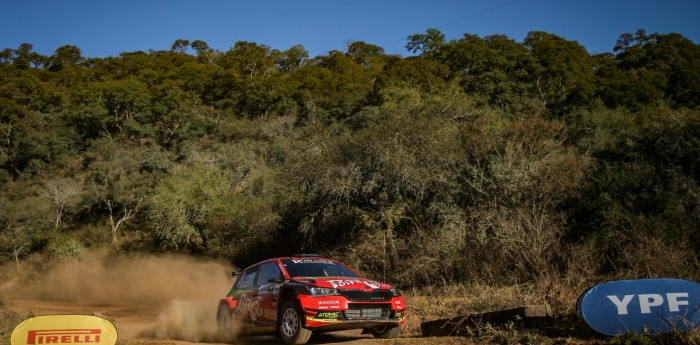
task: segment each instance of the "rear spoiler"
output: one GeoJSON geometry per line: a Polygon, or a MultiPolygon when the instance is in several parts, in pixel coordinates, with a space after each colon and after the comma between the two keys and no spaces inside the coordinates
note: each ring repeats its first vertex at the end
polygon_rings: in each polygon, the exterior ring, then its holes
{"type": "Polygon", "coordinates": [[[295,254],[290,257],[318,257],[322,257],[321,255],[317,254],[309,254],[306,253],[302,254],[295,254]]]}

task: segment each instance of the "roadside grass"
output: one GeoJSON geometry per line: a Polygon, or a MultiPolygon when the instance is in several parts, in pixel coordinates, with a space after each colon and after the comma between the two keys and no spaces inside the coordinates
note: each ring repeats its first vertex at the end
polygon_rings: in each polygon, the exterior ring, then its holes
{"type": "Polygon", "coordinates": [[[421,322],[450,318],[537,304],[549,304],[552,308],[552,322],[549,327],[540,329],[532,328],[527,329],[519,327],[513,322],[498,327],[488,324],[479,325],[471,329],[466,336],[476,343],[492,344],[581,344],[642,345],[669,345],[673,344],[688,345],[700,345],[700,329],[687,332],[680,331],[657,335],[627,334],[614,337],[609,337],[598,334],[585,324],[575,313],[576,299],[579,293],[550,289],[543,290],[537,285],[519,285],[503,287],[496,287],[476,284],[467,286],[451,286],[436,288],[426,288],[418,290],[409,290],[404,293],[409,309],[401,336],[410,337],[421,337],[421,322]]]}
{"type": "Polygon", "coordinates": [[[700,345],[700,329],[696,329],[688,332],[679,331],[666,334],[651,335],[637,334],[627,334],[612,338],[611,344],[618,345],[696,345],[700,345]]]}
{"type": "Polygon", "coordinates": [[[10,339],[13,331],[16,326],[26,319],[33,317],[35,315],[31,312],[22,313],[12,310],[4,299],[5,298],[0,297],[0,344],[10,344],[10,339]]]}
{"type": "MultiPolygon", "coordinates": [[[[452,286],[406,291],[405,296],[409,310],[402,335],[409,337],[422,337],[421,323],[427,321],[450,318],[506,309],[533,304],[541,304],[545,302],[535,294],[530,286],[521,286],[497,287],[482,285],[473,285],[469,286],[452,286]]],[[[495,344],[546,344],[561,343],[562,339],[554,338],[536,330],[518,328],[513,322],[501,327],[495,327],[489,324],[483,324],[471,329],[467,336],[476,343],[495,344]]],[[[565,343],[575,343],[566,340],[565,343]]]]}

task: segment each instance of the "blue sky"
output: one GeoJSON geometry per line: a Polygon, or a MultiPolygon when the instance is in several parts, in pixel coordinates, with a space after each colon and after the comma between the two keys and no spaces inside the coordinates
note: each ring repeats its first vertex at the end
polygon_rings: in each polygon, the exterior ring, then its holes
{"type": "Polygon", "coordinates": [[[0,0],[0,49],[17,47],[22,43],[33,43],[35,52],[51,56],[57,47],[68,44],[78,46],[86,57],[116,56],[123,52],[155,50],[168,50],[176,39],[203,40],[212,48],[226,52],[238,41],[249,41],[283,50],[297,44],[303,45],[312,56],[324,55],[333,50],[345,51],[348,42],[361,41],[381,46],[390,54],[410,55],[405,49],[406,39],[410,34],[423,33],[429,28],[438,28],[449,39],[457,39],[466,33],[480,35],[503,34],[521,43],[529,31],[545,31],[582,44],[591,53],[610,52],[620,34],[643,28],[649,33],[679,33],[696,43],[700,43],[700,0],[409,0],[268,0],[262,1],[205,0],[0,0]]]}

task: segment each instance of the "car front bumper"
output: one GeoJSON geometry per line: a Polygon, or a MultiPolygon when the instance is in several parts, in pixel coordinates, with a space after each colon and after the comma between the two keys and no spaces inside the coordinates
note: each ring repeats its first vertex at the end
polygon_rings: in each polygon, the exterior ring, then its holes
{"type": "Polygon", "coordinates": [[[366,328],[370,328],[387,325],[394,325],[398,326],[404,323],[405,302],[402,296],[396,296],[387,301],[373,302],[362,301],[358,302],[349,300],[343,296],[324,296],[320,297],[308,296],[300,296],[299,300],[305,314],[306,327],[310,329],[336,330],[366,328]]]}

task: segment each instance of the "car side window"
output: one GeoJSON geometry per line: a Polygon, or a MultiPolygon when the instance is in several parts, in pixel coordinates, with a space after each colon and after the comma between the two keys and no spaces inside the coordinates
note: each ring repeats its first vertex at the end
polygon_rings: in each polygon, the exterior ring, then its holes
{"type": "Polygon", "coordinates": [[[243,273],[239,286],[240,289],[252,288],[255,286],[255,282],[257,274],[259,270],[259,266],[258,266],[251,268],[244,272],[243,273]]]}
{"type": "Polygon", "coordinates": [[[284,279],[282,272],[276,262],[270,262],[263,264],[260,268],[260,272],[258,276],[257,286],[268,284],[270,284],[269,280],[272,278],[282,280],[284,279]]]}

